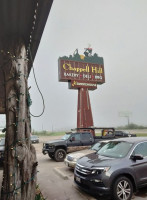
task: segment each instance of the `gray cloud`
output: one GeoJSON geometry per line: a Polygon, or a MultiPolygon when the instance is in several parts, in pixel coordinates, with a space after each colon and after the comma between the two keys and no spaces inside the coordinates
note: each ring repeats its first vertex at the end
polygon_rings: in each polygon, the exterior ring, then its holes
{"type": "MultiPolygon", "coordinates": [[[[147,58],[146,54],[147,50],[147,0],[113,0],[109,1],[105,0],[80,0],[76,1],[72,0],[55,0],[49,17],[45,29],[37,55],[34,64],[37,79],[41,90],[44,96],[46,107],[44,115],[39,118],[32,118],[32,128],[36,130],[68,129],[76,127],[77,109],[77,90],[68,90],[68,84],[64,83],[58,82],[58,57],[72,54],[77,47],[82,55],[84,48],[91,44],[94,52],[98,53],[98,55],[104,57],[106,83],[98,86],[97,90],[90,92],[91,103],[93,114],[94,124],[97,126],[115,126],[127,124],[127,119],[118,116],[120,111],[129,111],[133,113],[130,117],[130,121],[134,123],[145,125],[147,124],[147,96],[146,92],[147,78],[147,66],[146,68],[147,58]]],[[[32,114],[39,114],[42,110],[42,102],[34,82],[32,72],[29,79],[29,85],[31,85],[31,95],[33,102],[31,109],[32,114]]]]}

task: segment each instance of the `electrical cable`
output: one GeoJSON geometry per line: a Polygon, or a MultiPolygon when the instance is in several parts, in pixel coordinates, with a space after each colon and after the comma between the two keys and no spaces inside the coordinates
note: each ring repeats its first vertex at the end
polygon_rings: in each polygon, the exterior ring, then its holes
{"type": "Polygon", "coordinates": [[[43,104],[43,109],[41,114],[39,115],[35,115],[31,114],[31,113],[30,111],[31,116],[35,117],[39,117],[42,116],[45,110],[45,104],[43,95],[39,88],[35,74],[35,70],[34,69],[32,56],[31,51],[29,46],[29,48],[30,58],[32,66],[34,78],[37,88],[41,96],[43,104]]]}

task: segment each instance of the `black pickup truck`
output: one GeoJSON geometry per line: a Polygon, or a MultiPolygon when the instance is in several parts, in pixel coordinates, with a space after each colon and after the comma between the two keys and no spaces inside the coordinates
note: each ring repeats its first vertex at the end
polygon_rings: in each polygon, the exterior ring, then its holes
{"type": "Polygon", "coordinates": [[[138,135],[134,134],[124,131],[120,130],[116,130],[114,133],[116,138],[117,136],[118,138],[121,137],[136,137],[138,135]]]}
{"type": "MultiPolygon", "coordinates": [[[[80,150],[87,148],[92,145],[101,140],[107,139],[111,139],[115,138],[114,134],[111,134],[103,136],[93,136],[93,134],[89,131],[87,130],[82,132],[80,131],[67,133],[59,140],[50,141],[43,144],[43,146],[42,153],[45,154],[43,155],[48,154],[49,157],[57,161],[58,162],[64,161],[65,158],[67,153],[68,153],[80,150]]],[[[114,128],[113,130],[112,129],[109,131],[106,132],[114,132],[114,128]]]]}

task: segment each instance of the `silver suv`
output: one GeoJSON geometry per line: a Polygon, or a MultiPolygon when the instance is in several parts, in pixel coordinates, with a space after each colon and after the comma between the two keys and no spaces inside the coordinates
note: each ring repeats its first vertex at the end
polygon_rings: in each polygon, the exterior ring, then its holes
{"type": "Polygon", "coordinates": [[[134,191],[135,191],[142,187],[147,186],[147,137],[130,137],[124,138],[117,139],[110,141],[102,147],[99,151],[94,154],[91,154],[83,157],[78,160],[74,173],[74,179],[76,184],[81,188],[93,194],[98,194],[102,195],[107,194],[111,195],[113,200],[130,200],[134,191]]]}

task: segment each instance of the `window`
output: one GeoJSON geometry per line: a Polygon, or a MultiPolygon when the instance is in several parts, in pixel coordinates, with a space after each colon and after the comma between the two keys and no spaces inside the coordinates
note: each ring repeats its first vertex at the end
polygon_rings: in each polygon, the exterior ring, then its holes
{"type": "Polygon", "coordinates": [[[87,132],[88,133],[84,132],[86,133],[82,133],[82,141],[89,141],[91,137],[91,134],[87,132]]]}
{"type": "Polygon", "coordinates": [[[142,156],[145,157],[147,156],[147,142],[143,142],[139,144],[138,144],[134,150],[133,153],[133,155],[138,154],[144,155],[142,156]]]}
{"type": "Polygon", "coordinates": [[[79,141],[80,139],[80,133],[76,133],[72,136],[75,137],[75,141],[79,141]]]}
{"type": "Polygon", "coordinates": [[[1,139],[0,142],[0,146],[6,145],[5,144],[5,139],[1,139]]]}
{"type": "Polygon", "coordinates": [[[69,134],[65,134],[62,138],[63,140],[67,140],[71,135],[69,134]]]}
{"type": "Polygon", "coordinates": [[[115,135],[118,136],[122,136],[123,135],[121,131],[115,131],[115,135]]]}

